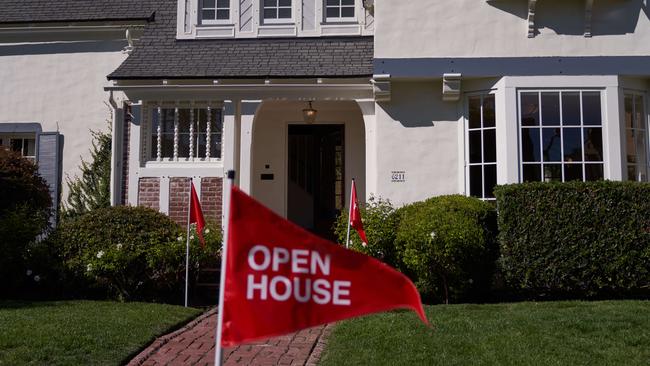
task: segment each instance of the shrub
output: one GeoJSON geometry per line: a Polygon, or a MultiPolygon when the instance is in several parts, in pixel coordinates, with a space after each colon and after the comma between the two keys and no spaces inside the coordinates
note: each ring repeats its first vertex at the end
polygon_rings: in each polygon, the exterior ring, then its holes
{"type": "MultiPolygon", "coordinates": [[[[389,201],[371,197],[366,205],[360,207],[364,228],[368,241],[367,246],[362,246],[360,238],[353,227],[350,231],[350,248],[374,257],[394,267],[400,267],[394,242],[396,234],[397,218],[396,211],[389,201]]],[[[345,243],[346,238],[349,212],[342,212],[337,219],[334,229],[336,235],[338,239],[339,243],[345,243]]]]}
{"type": "Polygon", "coordinates": [[[615,294],[621,295],[643,289],[650,290],[650,184],[630,182],[601,182],[534,183],[500,186],[495,190],[498,204],[501,254],[500,265],[505,279],[512,287],[539,295],[553,295],[588,296],[615,294]]]}
{"type": "Polygon", "coordinates": [[[473,300],[480,299],[491,284],[496,256],[496,214],[492,205],[474,198],[454,195],[436,197],[420,202],[405,206],[399,210],[400,217],[396,240],[403,261],[417,285],[424,299],[428,301],[473,300]]]}
{"type": "MultiPolygon", "coordinates": [[[[64,222],[60,225],[56,238],[62,250],[64,265],[72,282],[78,283],[80,288],[103,291],[101,293],[122,300],[180,301],[183,289],[185,268],[185,237],[182,228],[162,213],[144,207],[110,207],[92,211],[75,219],[64,222]]],[[[216,255],[220,245],[220,233],[214,229],[206,234],[207,250],[201,249],[195,239],[191,246],[191,268],[195,269],[200,261],[211,255],[216,255]]]]}
{"type": "Polygon", "coordinates": [[[0,148],[0,195],[2,202],[0,209],[0,279],[0,290],[4,296],[22,286],[26,269],[26,261],[29,245],[35,242],[39,236],[47,232],[51,210],[51,199],[48,185],[38,174],[36,165],[19,154],[0,148]]]}

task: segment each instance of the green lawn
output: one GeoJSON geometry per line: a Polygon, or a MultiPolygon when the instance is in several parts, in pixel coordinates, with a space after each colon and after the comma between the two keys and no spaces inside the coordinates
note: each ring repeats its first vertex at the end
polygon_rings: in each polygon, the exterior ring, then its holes
{"type": "Polygon", "coordinates": [[[32,302],[0,301],[0,365],[118,365],[124,363],[157,337],[175,328],[198,315],[200,311],[196,309],[157,304],[80,301],[32,302]]]}
{"type": "Polygon", "coordinates": [[[321,365],[626,365],[650,365],[650,301],[607,301],[603,302],[558,302],[481,305],[468,305],[428,306],[425,311],[434,328],[426,328],[413,313],[401,311],[381,314],[340,323],[333,331],[321,365]]]}

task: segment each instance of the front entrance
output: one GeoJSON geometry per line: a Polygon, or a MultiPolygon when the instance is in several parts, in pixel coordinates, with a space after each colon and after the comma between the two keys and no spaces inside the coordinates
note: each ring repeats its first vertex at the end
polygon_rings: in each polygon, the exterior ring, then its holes
{"type": "Polygon", "coordinates": [[[344,177],[344,125],[289,125],[288,138],[288,194],[287,215],[288,219],[324,238],[334,240],[333,227],[336,218],[345,206],[344,177]]]}

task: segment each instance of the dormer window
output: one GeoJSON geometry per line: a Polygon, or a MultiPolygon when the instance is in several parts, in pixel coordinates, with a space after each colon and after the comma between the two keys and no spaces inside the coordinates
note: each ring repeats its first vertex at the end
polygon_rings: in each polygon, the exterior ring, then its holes
{"type": "Polygon", "coordinates": [[[201,24],[213,24],[226,23],[230,21],[230,0],[199,0],[200,4],[201,24]]]}
{"type": "Polygon", "coordinates": [[[327,21],[351,21],[355,20],[355,0],[325,0],[325,15],[327,21]]]}
{"type": "Polygon", "coordinates": [[[263,0],[263,19],[264,23],[288,23],[292,22],[293,17],[292,6],[292,0],[263,0]]]}

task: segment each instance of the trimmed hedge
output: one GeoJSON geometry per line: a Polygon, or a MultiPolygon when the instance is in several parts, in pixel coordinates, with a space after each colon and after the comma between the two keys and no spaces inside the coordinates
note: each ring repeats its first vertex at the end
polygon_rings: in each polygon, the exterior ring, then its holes
{"type": "Polygon", "coordinates": [[[625,295],[650,288],[650,183],[600,181],[596,182],[530,183],[500,186],[495,189],[499,213],[500,267],[507,284],[514,288],[538,295],[567,295],[574,296],[625,295]]]}
{"type": "Polygon", "coordinates": [[[46,234],[50,226],[49,221],[52,204],[48,185],[43,178],[38,175],[38,168],[34,163],[19,154],[0,147],[0,280],[0,298],[11,296],[26,289],[40,281],[40,276],[27,268],[31,259],[30,248],[36,245],[40,235],[46,234]]]}
{"type": "MultiPolygon", "coordinates": [[[[184,281],[186,235],[182,228],[165,215],[154,210],[142,207],[129,207],[119,206],[94,210],[75,219],[62,222],[56,233],[51,239],[59,248],[67,275],[68,284],[78,291],[80,296],[106,296],[120,300],[145,300],[178,302],[181,298],[184,281]]],[[[197,235],[192,234],[191,257],[191,268],[196,276],[196,268],[202,263],[215,260],[220,251],[221,233],[213,227],[211,231],[205,233],[206,249],[199,247],[197,235]]]]}
{"type": "Polygon", "coordinates": [[[496,229],[496,212],[492,204],[474,198],[457,195],[436,197],[420,202],[405,206],[398,210],[399,222],[396,239],[396,246],[409,276],[413,278],[425,301],[474,301],[483,299],[491,285],[497,256],[496,229]]]}
{"type": "MultiPolygon", "coordinates": [[[[371,197],[366,205],[361,205],[360,209],[365,232],[368,240],[368,245],[364,247],[358,234],[353,227],[350,231],[350,248],[374,257],[396,268],[402,267],[395,246],[395,240],[398,221],[398,216],[395,209],[389,201],[378,198],[371,197]]],[[[345,245],[348,223],[348,212],[345,210],[339,215],[335,224],[334,230],[339,242],[345,245]]]]}

